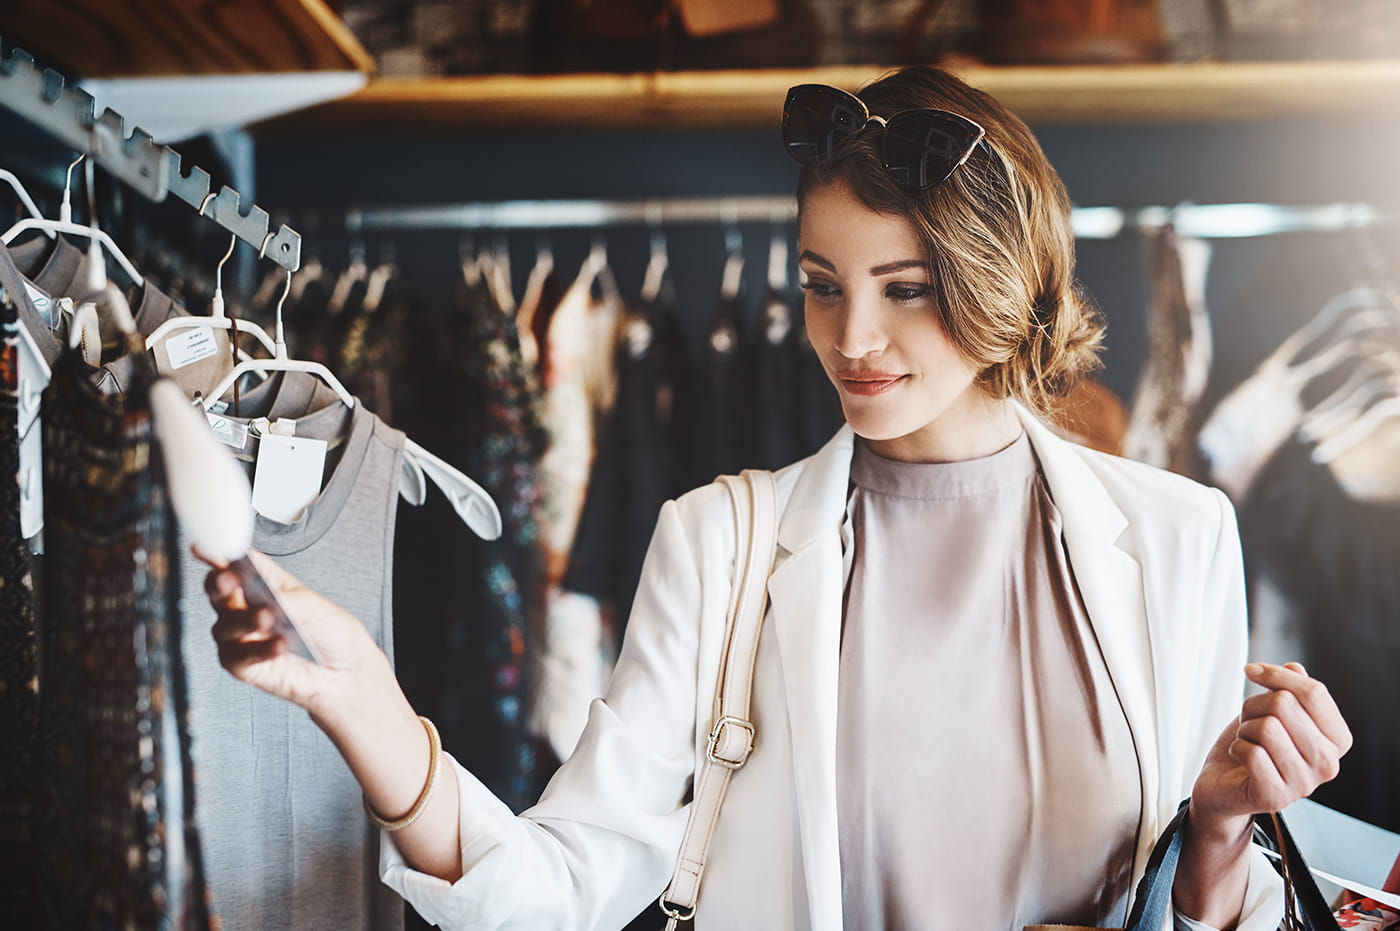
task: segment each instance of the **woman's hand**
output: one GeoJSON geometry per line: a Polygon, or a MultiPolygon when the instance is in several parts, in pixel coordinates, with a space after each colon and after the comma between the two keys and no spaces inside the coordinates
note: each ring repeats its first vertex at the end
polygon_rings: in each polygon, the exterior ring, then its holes
{"type": "Polygon", "coordinates": [[[1268,690],[1245,700],[1240,716],[1229,723],[1212,748],[1192,790],[1182,854],[1174,885],[1174,902],[1177,910],[1215,928],[1233,927],[1240,916],[1248,880],[1248,852],[1253,815],[1280,810],[1306,796],[1339,772],[1339,760],[1351,746],[1352,736],[1327,689],[1295,662],[1283,666],[1254,663],[1245,668],[1248,679],[1268,690]]]}
{"type": "Polygon", "coordinates": [[[1339,760],[1351,748],[1352,735],[1324,684],[1308,676],[1301,664],[1274,665],[1255,663],[1245,667],[1248,679],[1268,690],[1245,700],[1240,717],[1228,725],[1210,752],[1192,791],[1190,820],[1199,829],[1248,822],[1253,814],[1277,811],[1306,796],[1339,773],[1339,760]]]}
{"type": "MultiPolygon", "coordinates": [[[[249,608],[238,574],[215,563],[204,585],[219,618],[213,628],[221,664],[235,677],[303,707],[336,745],[363,790],[366,801],[386,818],[396,819],[411,809],[425,788],[430,762],[428,736],[397,682],[390,663],[357,618],[307,587],[258,552],[248,554],[287,612],[295,618],[299,632],[324,661],[324,666],[289,652],[286,640],[274,627],[272,611],[249,608]]],[[[461,876],[458,784],[453,767],[443,765],[436,790],[419,819],[395,835],[395,843],[411,865],[452,883],[461,876]]]]}
{"type": "Polygon", "coordinates": [[[299,630],[325,662],[324,666],[289,652],[287,642],[274,627],[272,611],[265,608],[250,609],[237,573],[216,564],[206,578],[205,587],[218,619],[212,629],[222,666],[237,678],[302,707],[318,718],[335,708],[343,709],[367,687],[387,674],[392,678],[386,658],[357,618],[304,585],[261,553],[252,552],[248,555],[289,614],[295,617],[299,630]]]}

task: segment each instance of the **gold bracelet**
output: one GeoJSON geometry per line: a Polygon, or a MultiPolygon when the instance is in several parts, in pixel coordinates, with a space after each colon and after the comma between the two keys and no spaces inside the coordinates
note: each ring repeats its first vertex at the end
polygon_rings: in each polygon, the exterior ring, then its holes
{"type": "Polygon", "coordinates": [[[422,724],[429,738],[430,750],[429,768],[424,788],[413,806],[402,818],[391,821],[384,819],[373,810],[367,798],[363,798],[365,811],[372,822],[378,827],[389,832],[396,832],[404,829],[416,822],[425,810],[433,795],[438,775],[441,744],[439,732],[431,720],[421,715],[417,718],[422,724]]]}

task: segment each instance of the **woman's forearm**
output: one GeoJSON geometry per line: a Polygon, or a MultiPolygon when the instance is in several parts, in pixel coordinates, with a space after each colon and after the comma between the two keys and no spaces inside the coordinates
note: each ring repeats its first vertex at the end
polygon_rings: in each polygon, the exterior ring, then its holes
{"type": "Polygon", "coordinates": [[[1248,882],[1249,866],[1248,852],[1251,838],[1251,819],[1247,816],[1229,818],[1217,824],[1193,821],[1189,813],[1183,824],[1183,845],[1173,889],[1173,901],[1177,911],[1209,926],[1227,931],[1235,927],[1241,917],[1248,882]]]}
{"type": "MultiPolygon", "coordinates": [[[[386,659],[361,684],[338,695],[318,696],[316,703],[308,708],[312,718],[335,743],[362,789],[366,801],[381,818],[397,821],[412,809],[426,786],[430,766],[429,735],[401,690],[386,659]]],[[[396,846],[412,868],[452,882],[461,877],[459,795],[455,769],[440,759],[435,787],[426,808],[415,822],[393,834],[396,846]]]]}

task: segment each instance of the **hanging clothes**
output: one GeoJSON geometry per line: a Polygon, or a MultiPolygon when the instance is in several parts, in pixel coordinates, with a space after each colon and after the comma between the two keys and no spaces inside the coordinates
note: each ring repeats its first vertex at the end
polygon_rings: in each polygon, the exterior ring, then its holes
{"type": "Polygon", "coordinates": [[[736,473],[749,465],[745,460],[745,442],[748,437],[751,404],[746,400],[743,375],[742,314],[741,286],[738,278],[742,264],[732,254],[726,267],[725,278],[715,318],[701,349],[693,426],[683,459],[687,469],[685,481],[688,487],[697,487],[713,481],[717,475],[736,473]]]}
{"type": "MultiPolygon", "coordinates": [[[[318,927],[394,931],[403,925],[403,901],[378,881],[379,833],[360,812],[360,789],[331,742],[300,709],[244,685],[224,672],[206,636],[216,617],[206,599],[191,598],[184,610],[191,703],[196,711],[192,729],[201,803],[196,814],[205,849],[212,904],[226,927],[272,929],[318,927]]],[[[306,372],[277,373],[241,396],[241,416],[221,414],[233,437],[260,426],[258,418],[295,420],[295,436],[326,441],[329,447],[320,493],[294,522],[284,523],[257,515],[252,545],[316,590],[326,592],[362,622],[373,641],[393,659],[391,587],[396,512],[405,438],[360,404],[348,409],[322,380],[306,372]]],[[[182,546],[180,569],[185,590],[201,593],[207,568],[182,546]]],[[[251,435],[233,454],[254,469],[258,440],[251,435]]]]}
{"type": "Polygon", "coordinates": [[[1195,478],[1204,472],[1197,461],[1195,433],[1199,417],[1198,404],[1206,386],[1212,355],[1210,327],[1204,300],[1206,274],[1211,250],[1205,241],[1180,237],[1169,224],[1150,233],[1149,243],[1152,283],[1152,305],[1149,311],[1147,356],[1131,403],[1123,447],[1125,456],[1195,478]]]}
{"type": "Polygon", "coordinates": [[[61,354],[43,398],[45,544],[42,663],[40,791],[37,799],[41,894],[53,927],[131,927],[210,928],[199,839],[194,820],[196,801],[186,717],[188,707],[182,655],[175,531],[152,429],[148,392],[154,373],[143,365],[129,394],[104,397],[91,386],[93,372],[73,350],[61,354]]]}
{"type": "Polygon", "coordinates": [[[611,667],[611,638],[598,600],[561,587],[585,502],[600,426],[616,396],[615,350],[622,307],[602,250],[595,249],[554,313],[549,326],[543,408],[549,443],[539,463],[542,498],[538,509],[545,578],[543,615],[537,660],[538,673],[531,718],[531,731],[545,737],[560,761],[569,757],[585,725],[588,703],[603,693],[611,667]]]}
{"type": "Polygon", "coordinates": [[[1294,439],[1285,444],[1260,472],[1249,498],[1240,509],[1240,524],[1251,577],[1264,576],[1284,597],[1288,623],[1304,653],[1299,659],[1313,677],[1325,682],[1355,739],[1339,776],[1318,788],[1312,797],[1318,802],[1391,831],[1400,831],[1400,740],[1395,739],[1394,710],[1400,706],[1400,679],[1394,672],[1400,662],[1400,556],[1400,505],[1362,502],[1347,495],[1328,468],[1311,460],[1312,445],[1294,439]]]}
{"type": "Polygon", "coordinates": [[[408,699],[437,723],[444,742],[501,799],[518,812],[535,801],[539,790],[536,749],[526,730],[526,704],[530,687],[531,618],[542,578],[536,512],[540,493],[535,468],[546,442],[535,375],[522,358],[513,319],[501,311],[483,284],[463,287],[452,307],[433,308],[414,302],[383,308],[395,315],[385,319],[385,339],[397,342],[392,404],[401,425],[422,443],[475,476],[496,501],[502,517],[502,538],[488,543],[467,532],[454,512],[435,495],[422,507],[400,509],[394,584],[397,650],[408,699]]]}
{"type": "Polygon", "coordinates": [[[588,483],[586,501],[568,561],[563,588],[604,601],[617,621],[615,635],[620,641],[661,505],[686,491],[678,461],[679,437],[689,427],[683,418],[687,403],[684,397],[693,378],[672,279],[666,274],[653,302],[626,316],[616,354],[617,400],[603,428],[588,483]]]}
{"type": "Polygon", "coordinates": [[[744,396],[752,398],[748,440],[742,468],[779,469],[814,453],[833,435],[843,421],[837,394],[825,376],[814,351],[806,339],[801,303],[785,292],[769,288],[759,329],[748,341],[744,366],[744,396]]]}
{"type": "Polygon", "coordinates": [[[0,761],[0,911],[18,926],[39,927],[33,794],[37,779],[36,765],[39,718],[39,663],[37,617],[29,551],[20,527],[20,501],[19,304],[27,299],[14,289],[13,276],[0,274],[0,325],[3,329],[3,342],[0,346],[0,743],[7,749],[0,761]]]}

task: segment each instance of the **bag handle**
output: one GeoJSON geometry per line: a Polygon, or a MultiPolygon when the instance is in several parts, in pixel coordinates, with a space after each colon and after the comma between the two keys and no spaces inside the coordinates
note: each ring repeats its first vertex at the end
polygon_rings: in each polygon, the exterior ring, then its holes
{"type": "Polygon", "coordinates": [[[740,476],[720,476],[718,480],[729,490],[736,523],[735,577],[725,644],[716,687],[713,722],[706,748],[706,756],[694,789],[687,827],[670,883],[658,902],[668,919],[666,930],[671,931],[695,915],[701,881],[717,820],[732,774],[744,765],[755,746],[756,731],[749,714],[758,643],[767,604],[767,581],[773,565],[777,542],[777,487],[771,471],[747,470],[740,476]]]}
{"type": "MultiPolygon", "coordinates": [[[[1318,888],[1281,816],[1275,813],[1257,815],[1254,820],[1255,845],[1277,852],[1280,872],[1285,884],[1285,915],[1278,931],[1341,931],[1331,909],[1318,888]]],[[[1177,812],[1156,842],[1138,886],[1125,931],[1159,931],[1164,925],[1171,906],[1172,894],[1182,843],[1181,826],[1187,816],[1189,800],[1182,800],[1177,812]]],[[[1024,931],[1069,931],[1081,926],[1057,925],[1029,925],[1024,931]]]]}

